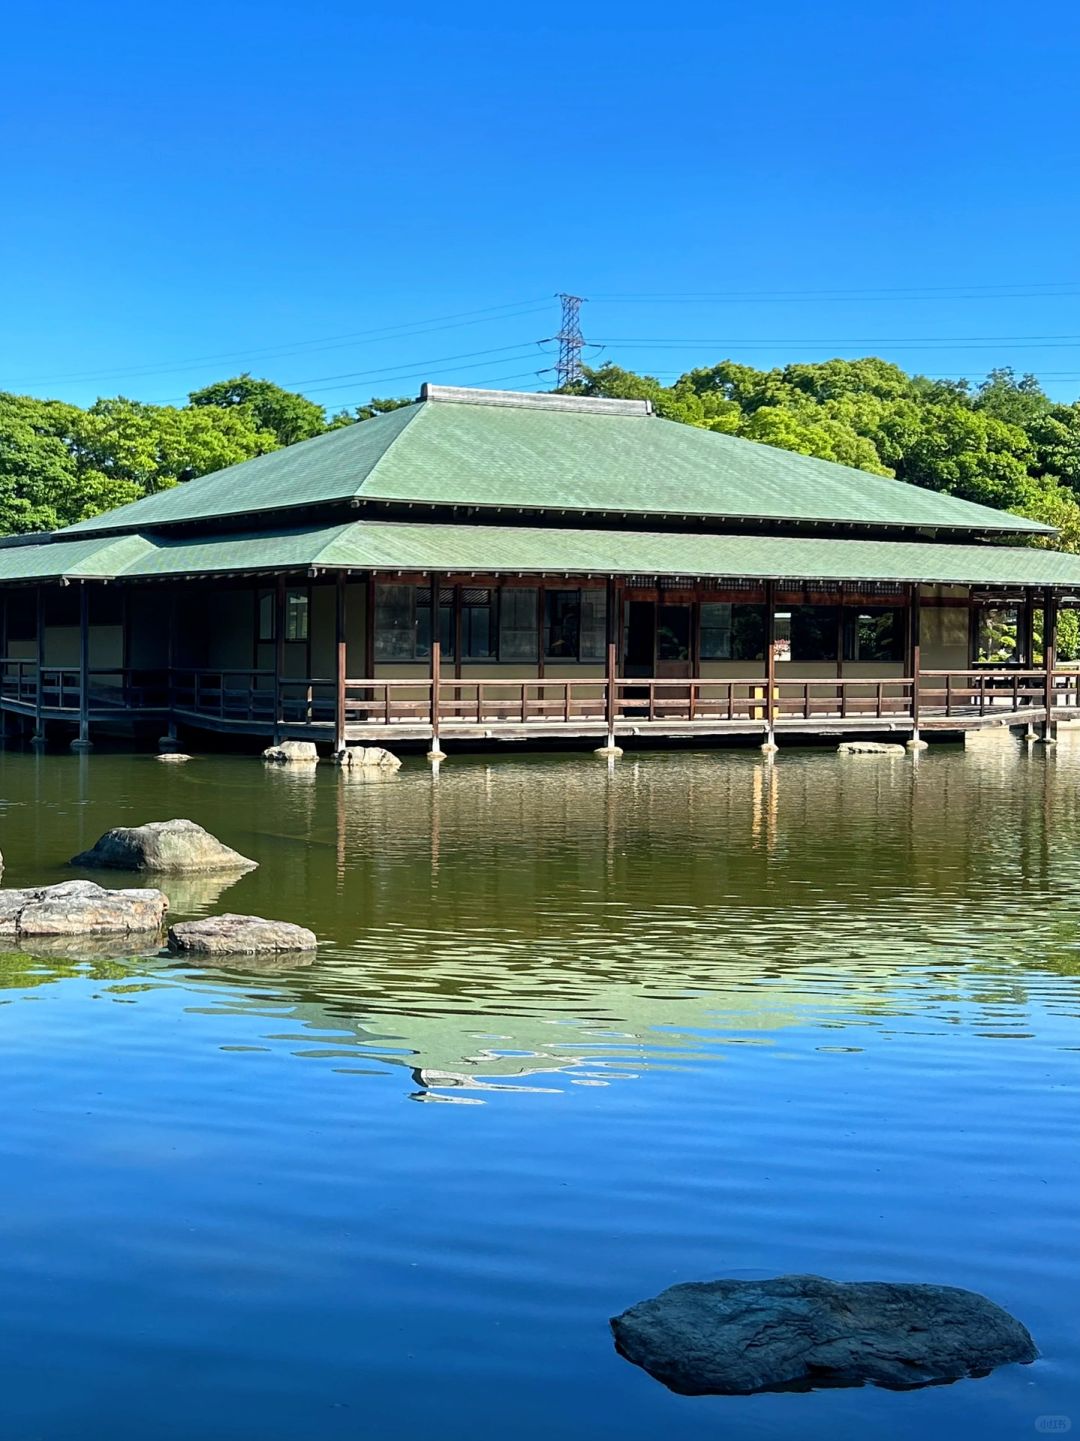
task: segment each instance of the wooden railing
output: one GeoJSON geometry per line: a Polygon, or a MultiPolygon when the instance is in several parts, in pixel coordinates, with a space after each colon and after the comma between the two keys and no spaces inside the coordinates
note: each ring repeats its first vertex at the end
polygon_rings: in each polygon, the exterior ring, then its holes
{"type": "Polygon", "coordinates": [[[268,668],[179,668],[153,671],[99,666],[88,671],[84,698],[79,667],[38,667],[34,660],[0,659],[0,699],[28,712],[75,717],[155,710],[243,725],[392,726],[453,727],[664,724],[670,723],[790,725],[816,721],[916,721],[917,717],[998,717],[1047,707],[1080,710],[1080,670],[1057,669],[1048,680],[1045,670],[1009,668],[923,671],[913,677],[775,678],[771,697],[764,677],[701,678],[619,677],[610,683],[605,676],[558,678],[366,678],[346,680],[340,693],[337,681],[324,677],[278,677],[268,668]]]}
{"type": "MultiPolygon", "coordinates": [[[[958,671],[921,671],[919,678],[919,700],[921,709],[927,713],[947,716],[984,715],[1002,711],[1019,711],[1026,707],[1047,705],[1047,674],[1045,670],[981,669],[958,671]]],[[[1059,686],[1071,686],[1075,695],[1076,676],[1075,672],[1054,672],[1051,679],[1052,705],[1068,703],[1058,699],[1059,686]]]]}
{"type": "Polygon", "coordinates": [[[222,721],[272,723],[308,724],[334,721],[336,686],[334,680],[305,677],[276,678],[273,669],[186,668],[172,670],[170,688],[172,709],[222,721]]]}
{"type": "MultiPolygon", "coordinates": [[[[83,705],[81,674],[79,666],[60,667],[48,666],[40,670],[40,701],[36,660],[0,659],[0,698],[31,709],[40,707],[43,711],[79,713],[83,705]]],[[[168,674],[165,670],[148,670],[108,666],[91,668],[87,673],[86,710],[90,714],[169,709],[168,674]]]]}

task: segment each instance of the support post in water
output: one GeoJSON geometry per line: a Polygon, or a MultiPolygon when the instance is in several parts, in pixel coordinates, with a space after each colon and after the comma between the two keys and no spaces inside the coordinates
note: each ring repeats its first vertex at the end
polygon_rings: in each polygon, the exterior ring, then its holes
{"type": "Polygon", "coordinates": [[[79,726],[77,738],[71,742],[71,749],[75,751],[87,751],[92,748],[89,733],[89,594],[87,585],[84,581],[80,586],[80,620],[79,713],[79,726]]]}
{"type": "Polygon", "coordinates": [[[615,614],[616,602],[616,591],[614,577],[608,581],[607,592],[606,617],[607,642],[606,653],[605,704],[606,739],[604,745],[595,751],[596,755],[612,760],[622,756],[623,752],[616,742],[615,731],[615,721],[617,706],[617,618],[615,614]]]}
{"type": "Polygon", "coordinates": [[[765,740],[761,747],[762,753],[769,756],[774,755],[778,749],[775,738],[776,695],[775,616],[775,582],[770,580],[765,584],[765,645],[766,679],[765,711],[766,729],[765,740]]]}
{"type": "Polygon", "coordinates": [[[431,668],[430,677],[431,689],[430,710],[431,744],[427,759],[436,765],[446,757],[440,743],[441,638],[440,631],[440,610],[441,576],[433,572],[431,576],[430,619],[431,643],[431,668]]]}
{"type": "Polygon", "coordinates": [[[346,594],[345,572],[339,570],[337,574],[335,596],[336,603],[335,616],[335,736],[334,747],[335,753],[344,751],[347,745],[346,724],[346,681],[347,659],[346,594]]]}
{"type": "Polygon", "coordinates": [[[912,736],[905,746],[910,752],[917,752],[927,749],[927,743],[920,737],[920,681],[921,659],[921,610],[919,588],[917,584],[912,584],[909,602],[909,672],[912,682],[912,736]]]}
{"type": "MultiPolygon", "coordinates": [[[[274,644],[274,712],[273,741],[276,746],[282,738],[283,709],[282,686],[284,671],[286,616],[286,591],[284,575],[279,575],[276,580],[274,604],[275,608],[274,644]]],[[[220,680],[224,687],[224,676],[220,680]]]]}
{"type": "Polygon", "coordinates": [[[44,707],[45,616],[44,588],[39,584],[36,588],[35,608],[36,622],[36,669],[34,730],[30,743],[35,747],[44,747],[46,740],[45,725],[43,713],[44,707]]]}
{"type": "Polygon", "coordinates": [[[1056,722],[1053,717],[1054,695],[1054,670],[1056,662],[1057,620],[1057,599],[1052,589],[1048,588],[1044,591],[1043,610],[1043,638],[1045,677],[1045,718],[1041,739],[1045,745],[1056,745],[1056,722]]]}

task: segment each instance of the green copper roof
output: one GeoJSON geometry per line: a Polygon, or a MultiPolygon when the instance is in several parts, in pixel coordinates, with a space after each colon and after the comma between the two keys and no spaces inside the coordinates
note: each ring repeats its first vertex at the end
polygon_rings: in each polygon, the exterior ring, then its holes
{"type": "Polygon", "coordinates": [[[335,526],[267,531],[200,539],[157,535],[0,547],[0,581],[90,577],[132,580],[310,569],[373,571],[581,575],[686,575],[690,577],[918,582],[1010,586],[1054,586],[1080,590],[1080,557],[1037,548],[996,545],[957,545],[931,542],[654,533],[641,531],[356,521],[335,526]]]}
{"type": "Polygon", "coordinates": [[[38,544],[12,543],[0,544],[0,583],[30,580],[89,579],[110,579],[124,572],[125,567],[153,549],[153,544],[138,533],[109,537],[90,537],[83,539],[38,544]]]}
{"type": "Polygon", "coordinates": [[[572,514],[601,512],[632,516],[663,515],[921,528],[1053,533],[1032,521],[852,468],[623,409],[572,409],[561,397],[481,397],[469,401],[440,399],[421,402],[175,487],[70,528],[70,534],[165,527],[180,522],[252,515],[352,500],[486,508],[540,509],[572,514]]]}

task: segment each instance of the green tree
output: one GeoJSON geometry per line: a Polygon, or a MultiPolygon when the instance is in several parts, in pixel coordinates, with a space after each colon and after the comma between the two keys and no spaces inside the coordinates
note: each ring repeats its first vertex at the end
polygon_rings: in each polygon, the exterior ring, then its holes
{"type": "Polygon", "coordinates": [[[190,393],[189,402],[192,407],[241,408],[247,411],[256,430],[273,434],[277,446],[285,446],[314,437],[328,429],[324,408],[301,394],[286,390],[268,380],[255,378],[248,373],[212,384],[190,393]]]}
{"type": "Polygon", "coordinates": [[[122,482],[134,487],[136,496],[161,490],[279,448],[274,433],[257,428],[252,412],[245,406],[232,408],[155,406],[119,397],[97,401],[88,411],[79,412],[73,439],[79,472],[95,477],[95,483],[122,482]]]}

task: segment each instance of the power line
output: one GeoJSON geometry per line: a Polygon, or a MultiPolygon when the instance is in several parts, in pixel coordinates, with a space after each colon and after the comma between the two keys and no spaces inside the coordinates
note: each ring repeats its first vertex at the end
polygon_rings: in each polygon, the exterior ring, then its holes
{"type": "Polygon", "coordinates": [[[971,285],[845,288],[814,290],[796,289],[784,291],[656,292],[594,293],[592,299],[597,302],[643,303],[694,302],[720,303],[813,301],[843,299],[980,299],[1047,298],[1080,294],[1080,279],[1055,282],[1019,282],[988,285],[971,285]]]}
{"type": "Polygon", "coordinates": [[[659,337],[601,337],[597,343],[609,344],[674,346],[679,345],[772,345],[841,344],[845,345],[880,344],[945,344],[960,343],[999,344],[1023,342],[1080,342],[1080,335],[1052,334],[1048,335],[1021,335],[953,336],[833,337],[810,339],[761,339],[753,341],[734,341],[729,338],[713,339],[706,337],[681,338],[659,337]]]}
{"type": "Polygon", "coordinates": [[[191,366],[221,361],[260,358],[280,359],[303,350],[331,349],[354,344],[374,344],[393,339],[404,339],[441,330],[451,330],[479,324],[492,323],[540,313],[547,309],[547,300],[512,302],[475,311],[468,311],[427,321],[403,322],[397,325],[313,340],[278,344],[271,347],[243,350],[120,369],[91,371],[32,378],[5,382],[10,384],[41,385],[68,382],[83,382],[121,377],[142,378],[173,373],[191,366]]]}

